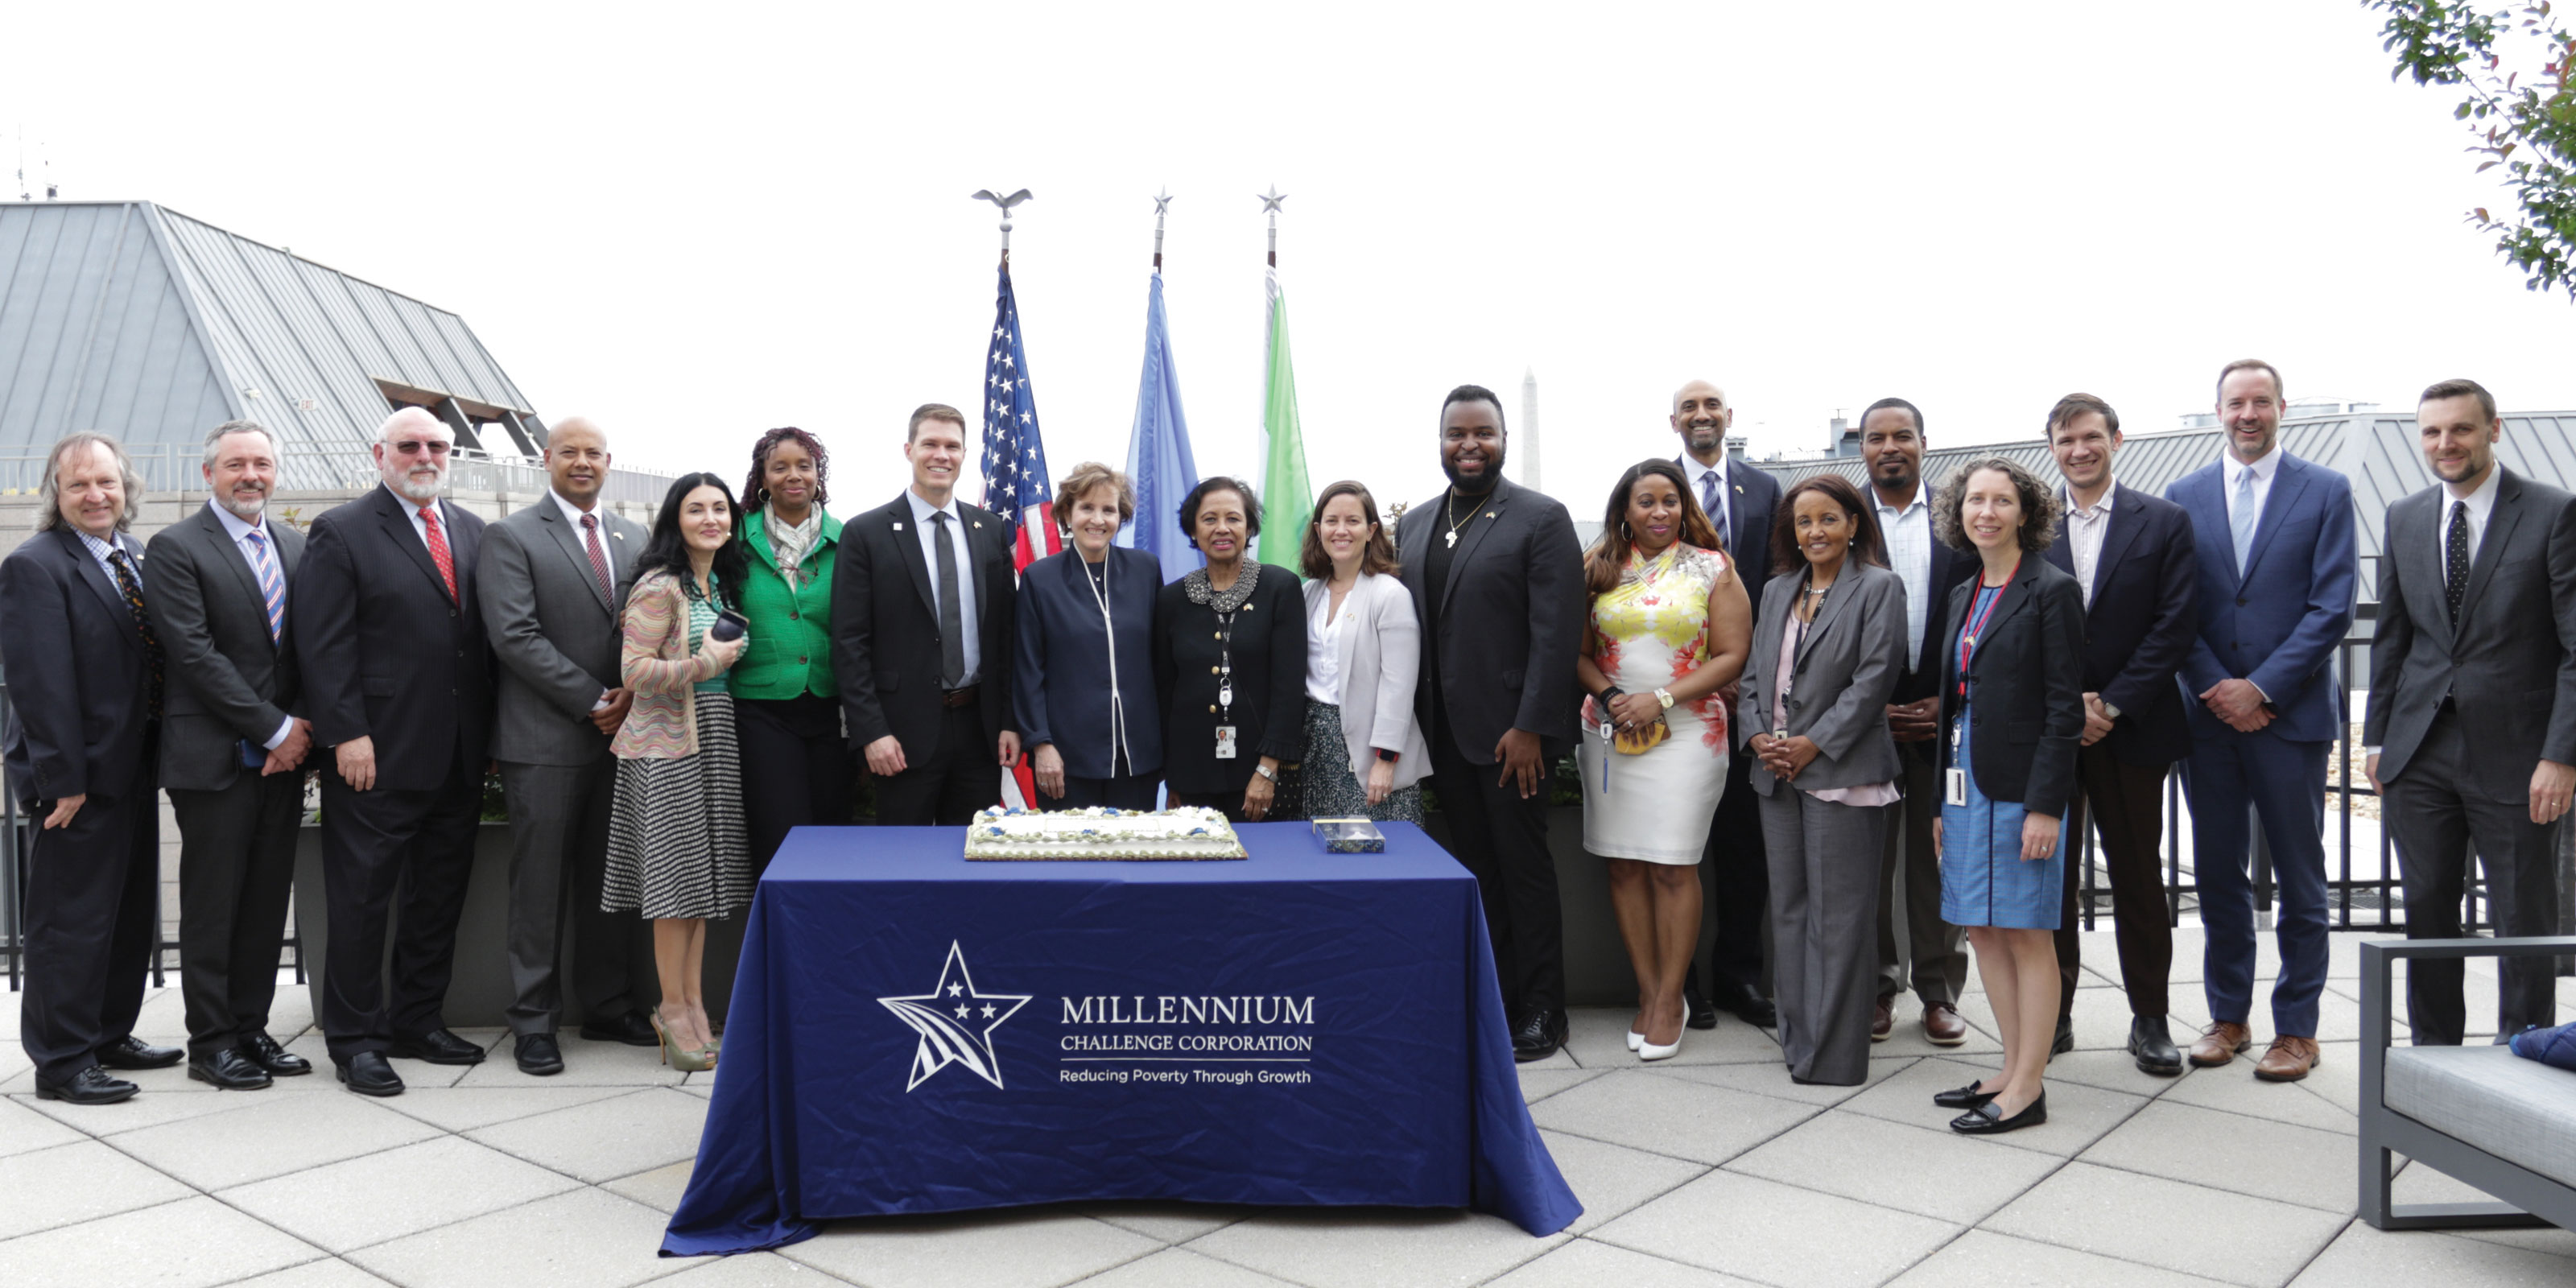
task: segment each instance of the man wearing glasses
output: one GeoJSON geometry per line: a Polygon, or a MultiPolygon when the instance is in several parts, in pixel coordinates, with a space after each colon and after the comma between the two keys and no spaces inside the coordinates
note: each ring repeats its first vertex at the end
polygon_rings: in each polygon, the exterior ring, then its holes
{"type": "Polygon", "coordinates": [[[492,664],[474,594],[482,520],[440,499],[454,443],[450,430],[424,409],[407,406],[384,421],[373,451],[385,485],[315,519],[288,600],[315,742],[330,749],[322,774],[322,847],[330,931],[319,1017],[339,1079],[356,1093],[390,1097],[405,1089],[388,1056],[453,1065],[479,1064],[485,1051],[447,1030],[440,1009],[452,975],[455,935],[470,870],[493,712],[492,664]],[[388,979],[385,923],[401,898],[388,979]]]}

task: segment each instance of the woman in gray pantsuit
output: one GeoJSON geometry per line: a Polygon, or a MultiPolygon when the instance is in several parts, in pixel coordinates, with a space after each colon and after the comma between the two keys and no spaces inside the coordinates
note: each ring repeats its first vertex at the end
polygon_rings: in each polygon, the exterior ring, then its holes
{"type": "Polygon", "coordinates": [[[1876,988],[1876,924],[1885,806],[1898,800],[1899,765],[1884,710],[1905,667],[1906,609],[1903,580],[1888,569],[1872,512],[1849,481],[1825,474],[1790,488],[1776,511],[1771,547],[1776,557],[1740,692],[1737,728],[1744,731],[1766,844],[1779,1038],[1794,1082],[1857,1086],[1866,1079],[1876,988]]]}

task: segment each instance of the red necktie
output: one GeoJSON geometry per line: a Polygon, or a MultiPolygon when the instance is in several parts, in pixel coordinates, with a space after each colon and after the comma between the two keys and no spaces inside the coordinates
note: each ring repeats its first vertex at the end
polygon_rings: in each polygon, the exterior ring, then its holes
{"type": "Polygon", "coordinates": [[[596,516],[585,514],[580,521],[584,527],[587,553],[605,599],[614,602],[613,584],[608,562],[598,536],[596,516]]]}
{"type": "Polygon", "coordinates": [[[426,540],[431,555],[452,602],[458,599],[453,559],[439,521],[435,503],[422,507],[420,513],[424,521],[426,540]]]}

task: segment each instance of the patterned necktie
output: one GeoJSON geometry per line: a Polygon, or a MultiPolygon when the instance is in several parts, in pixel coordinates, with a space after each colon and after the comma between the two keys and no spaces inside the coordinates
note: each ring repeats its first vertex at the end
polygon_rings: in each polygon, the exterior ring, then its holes
{"type": "Polygon", "coordinates": [[[2465,502],[2455,500],[2446,539],[2446,599],[2450,621],[2456,627],[2464,598],[2470,565],[2468,519],[2465,502]]]}
{"type": "Polygon", "coordinates": [[[937,571],[938,613],[942,652],[942,685],[952,690],[963,685],[966,669],[963,650],[962,605],[958,562],[950,538],[950,515],[943,510],[932,514],[937,571]]]}
{"type": "Polygon", "coordinates": [[[1720,549],[1724,550],[1730,543],[1724,514],[1721,508],[1721,495],[1718,471],[1712,470],[1702,474],[1700,500],[1703,511],[1709,519],[1718,536],[1720,549]]]}
{"type": "Polygon", "coordinates": [[[2244,574],[2258,517],[2253,488],[2254,478],[2252,470],[2247,468],[2239,471],[2235,502],[2230,516],[2231,530],[2236,564],[2240,577],[2244,574]]]}
{"type": "Polygon", "coordinates": [[[252,564],[263,597],[273,644],[282,642],[285,602],[285,587],[262,531],[254,529],[246,535],[253,548],[252,564]]]}
{"type": "Polygon", "coordinates": [[[422,507],[419,513],[424,521],[426,541],[434,563],[452,601],[456,601],[458,596],[453,559],[439,521],[435,503],[422,507]]]}
{"type": "Polygon", "coordinates": [[[584,514],[580,520],[584,529],[587,554],[604,599],[614,603],[613,582],[608,560],[598,536],[596,515],[584,514]]]}
{"type": "Polygon", "coordinates": [[[149,675],[148,709],[151,717],[157,720],[162,715],[164,683],[164,653],[146,609],[142,588],[124,549],[118,548],[111,551],[109,557],[118,587],[125,600],[145,646],[149,675]]]}

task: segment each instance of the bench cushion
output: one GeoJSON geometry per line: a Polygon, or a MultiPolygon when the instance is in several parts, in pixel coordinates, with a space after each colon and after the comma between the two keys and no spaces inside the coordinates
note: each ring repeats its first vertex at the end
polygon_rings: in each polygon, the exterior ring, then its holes
{"type": "Polygon", "coordinates": [[[2486,1152],[2567,1185],[2576,1186],[2576,1074],[2515,1056],[2507,1046],[2484,1045],[2393,1047],[2386,1052],[2384,1096],[2386,1107],[2486,1152]]]}

